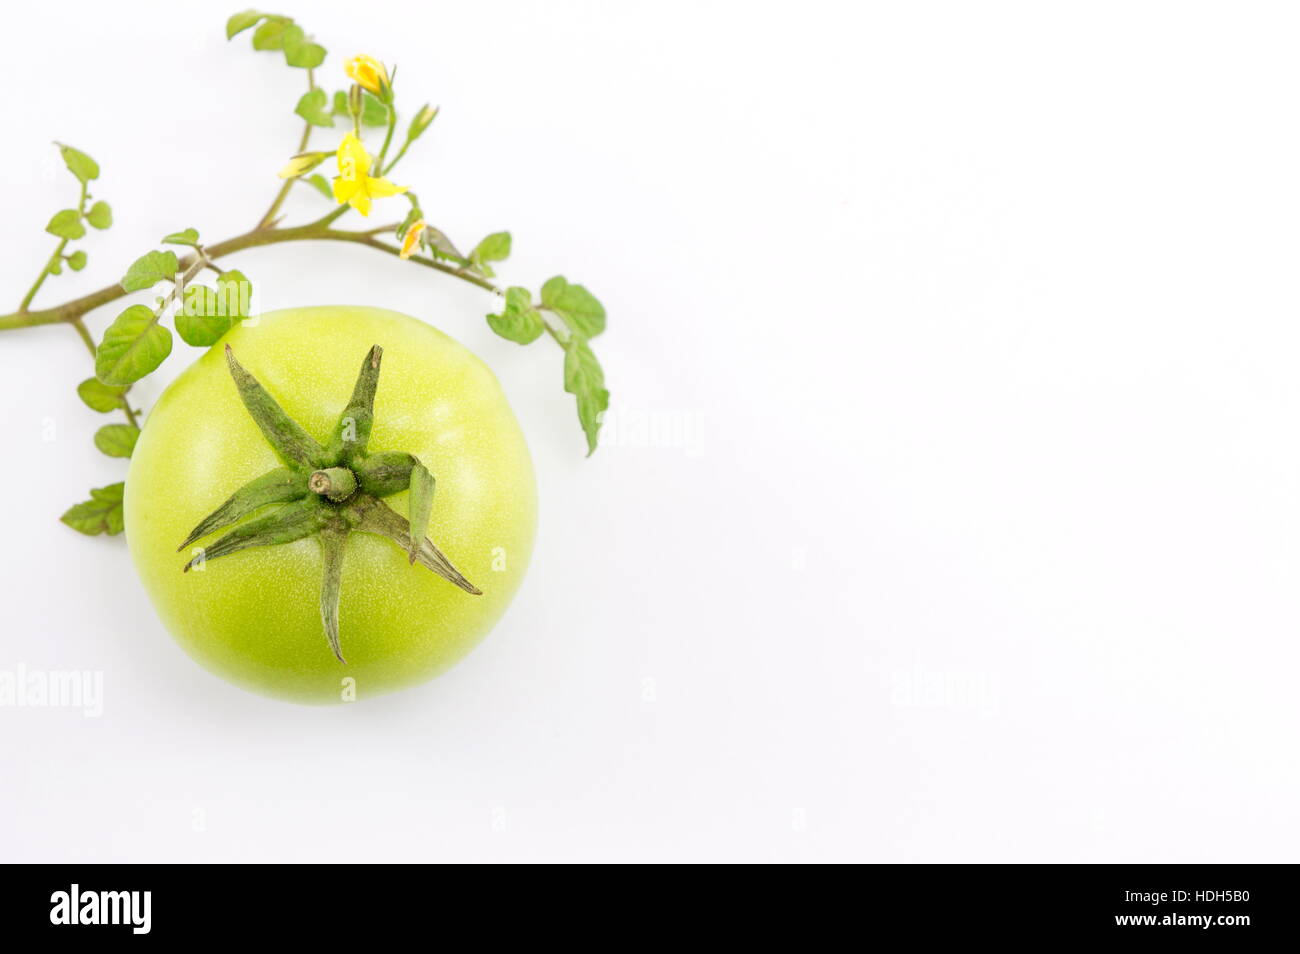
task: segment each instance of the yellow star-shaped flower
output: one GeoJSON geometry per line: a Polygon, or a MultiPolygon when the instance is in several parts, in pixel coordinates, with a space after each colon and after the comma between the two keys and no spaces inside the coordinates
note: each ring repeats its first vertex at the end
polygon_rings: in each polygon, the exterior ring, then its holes
{"type": "Polygon", "coordinates": [[[333,180],[333,194],[339,204],[347,203],[364,216],[368,216],[372,199],[391,196],[406,192],[408,187],[398,186],[383,177],[370,177],[372,159],[354,133],[348,132],[338,147],[337,157],[339,176],[333,180]]]}

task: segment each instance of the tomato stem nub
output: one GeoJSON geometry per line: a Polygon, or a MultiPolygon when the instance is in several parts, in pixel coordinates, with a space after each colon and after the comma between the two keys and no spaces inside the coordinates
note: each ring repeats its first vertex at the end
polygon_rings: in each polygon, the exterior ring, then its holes
{"type": "Polygon", "coordinates": [[[357,490],[357,481],[353,472],[344,467],[331,467],[313,472],[308,481],[308,487],[312,492],[336,502],[343,502],[357,490]]]}

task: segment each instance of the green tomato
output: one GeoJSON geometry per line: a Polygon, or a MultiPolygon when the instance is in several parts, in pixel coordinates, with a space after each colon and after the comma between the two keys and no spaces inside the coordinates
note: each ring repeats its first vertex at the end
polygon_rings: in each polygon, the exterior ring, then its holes
{"type": "MultiPolygon", "coordinates": [[[[165,390],[149,417],[131,458],[124,505],[127,538],[137,570],[162,620],[183,648],[209,669],[247,689],[306,704],[348,701],[424,682],[460,660],[498,621],[521,582],[531,555],[536,523],[536,490],[530,455],[516,420],[492,372],[464,347],[421,321],[390,311],[357,307],[319,307],[272,312],[238,325],[165,390]],[[202,559],[231,526],[189,542],[201,521],[250,481],[287,464],[256,420],[233,375],[245,369],[321,451],[339,433],[373,345],[383,348],[368,444],[357,461],[316,458],[291,474],[302,501],[258,507],[233,524],[235,536],[289,507],[309,507],[309,519],[340,527],[341,584],[336,587],[335,649],[328,636],[327,531],[202,559]],[[351,491],[352,470],[361,475],[369,462],[412,454],[434,478],[426,535],[455,567],[445,578],[408,556],[409,538],[355,531],[361,490],[351,491]],[[332,464],[336,495],[353,494],[339,501],[325,495],[324,467],[332,464]],[[457,570],[468,584],[449,582],[457,570]]],[[[388,487],[368,502],[405,526],[412,492],[388,487]]]]}

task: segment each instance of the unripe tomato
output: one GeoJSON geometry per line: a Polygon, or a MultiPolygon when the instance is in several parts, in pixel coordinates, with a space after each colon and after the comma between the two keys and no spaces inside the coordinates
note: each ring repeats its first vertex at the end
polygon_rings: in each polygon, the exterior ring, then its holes
{"type": "MultiPolygon", "coordinates": [[[[530,457],[517,422],[492,372],[464,347],[421,321],[394,312],[363,307],[317,307],[273,312],[237,326],[167,388],[151,412],[132,457],[125,494],[126,535],[137,570],[163,622],[186,651],[209,669],[246,688],[283,699],[313,703],[347,701],[423,682],[457,662],[491,629],[511,601],[529,563],[536,525],[536,489],[530,457]],[[398,541],[353,527],[357,494],[342,503],[306,491],[312,517],[343,528],[341,585],[337,587],[337,657],[322,623],[326,546],[320,533],[203,559],[225,532],[245,527],[288,504],[271,504],[178,550],[205,517],[252,480],[286,465],[250,412],[232,376],[240,365],[308,436],[325,447],[353,395],[359,369],[375,344],[382,348],[366,455],[414,456],[435,478],[427,537],[481,595],[473,594],[411,559],[398,541]]],[[[410,492],[386,490],[381,503],[406,522],[410,492]]],[[[316,461],[293,478],[305,482],[316,461]]]]}

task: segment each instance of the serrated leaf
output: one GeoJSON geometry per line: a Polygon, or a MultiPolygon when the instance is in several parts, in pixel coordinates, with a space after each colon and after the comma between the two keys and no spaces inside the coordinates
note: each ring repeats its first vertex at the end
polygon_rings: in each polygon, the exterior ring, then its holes
{"type": "Polygon", "coordinates": [[[127,458],[131,456],[140,433],[139,427],[129,424],[109,424],[100,428],[94,436],[94,441],[97,448],[106,455],[112,457],[127,458]]]}
{"type": "Polygon", "coordinates": [[[512,238],[510,232],[498,232],[487,236],[476,246],[470,254],[470,259],[477,264],[492,261],[501,261],[507,259],[511,253],[512,238]]]}
{"type": "Polygon", "coordinates": [[[103,533],[114,535],[122,532],[124,527],[123,506],[124,483],[119,482],[108,486],[90,490],[91,499],[73,506],[60,517],[61,521],[76,531],[88,535],[97,535],[103,533]]]}
{"type": "Polygon", "coordinates": [[[81,213],[75,209],[64,209],[54,214],[46,227],[45,231],[60,238],[70,239],[79,239],[85,235],[86,231],[81,219],[81,213]]]}
{"type": "Polygon", "coordinates": [[[604,386],[604,377],[602,368],[586,341],[578,335],[572,335],[565,344],[564,389],[576,397],[579,420],[587,439],[589,457],[596,449],[602,414],[608,408],[609,393],[604,386]]]}
{"type": "Polygon", "coordinates": [[[88,254],[83,250],[78,249],[67,257],[67,261],[70,268],[74,271],[79,271],[84,268],[88,260],[88,254]]]}
{"type": "Polygon", "coordinates": [[[224,314],[219,302],[217,292],[212,288],[201,285],[190,285],[186,288],[182,308],[175,314],[174,321],[177,332],[186,343],[198,347],[208,347],[221,338],[231,326],[232,319],[224,314]]]}
{"type": "Polygon", "coordinates": [[[64,162],[71,173],[83,184],[98,178],[100,171],[98,164],[89,156],[73,147],[58,143],[64,162]]]}
{"type": "Polygon", "coordinates": [[[525,288],[515,286],[507,289],[502,315],[488,314],[487,321],[490,327],[495,333],[502,337],[520,344],[528,344],[537,339],[543,332],[544,328],[541,316],[532,306],[531,293],[525,288]]]}
{"type": "Polygon", "coordinates": [[[226,34],[228,40],[240,33],[252,27],[264,18],[264,14],[250,9],[233,15],[228,20],[226,26],[226,34]]]}
{"type": "Polygon", "coordinates": [[[193,228],[188,228],[181,231],[168,234],[161,241],[162,244],[171,244],[197,247],[199,240],[199,234],[197,230],[193,228]]]}
{"type": "Polygon", "coordinates": [[[96,377],[105,384],[116,386],[129,385],[155,370],[170,353],[173,345],[171,332],[157,323],[155,312],[143,305],[132,305],[122,312],[108,328],[96,352],[96,377]]]}
{"type": "Polygon", "coordinates": [[[320,174],[314,174],[304,180],[315,188],[327,199],[333,201],[334,198],[331,185],[327,179],[320,174]]]}
{"type": "Polygon", "coordinates": [[[269,19],[258,27],[254,33],[252,43],[254,50],[263,51],[282,50],[284,33],[287,25],[284,20],[269,19]]]}
{"type": "Polygon", "coordinates": [[[121,282],[123,289],[129,292],[147,289],[160,281],[173,279],[178,269],[178,260],[176,254],[170,251],[161,252],[155,250],[147,253],[132,264],[121,282]]]}
{"type": "Polygon", "coordinates": [[[76,389],[81,400],[91,409],[101,413],[107,413],[125,406],[125,388],[109,386],[92,377],[81,382],[76,389]]]}
{"type": "Polygon", "coordinates": [[[86,221],[95,228],[101,230],[109,228],[113,223],[111,207],[106,201],[96,201],[86,215],[86,221]]]}
{"type": "Polygon", "coordinates": [[[588,339],[593,338],[605,330],[606,314],[602,305],[584,286],[570,283],[562,276],[555,276],[544,284],[541,290],[542,303],[561,317],[574,333],[588,339]]]}
{"type": "Polygon", "coordinates": [[[294,112],[312,125],[324,127],[334,127],[334,118],[328,107],[328,98],[326,92],[321,89],[311,89],[299,99],[294,112]]]}

